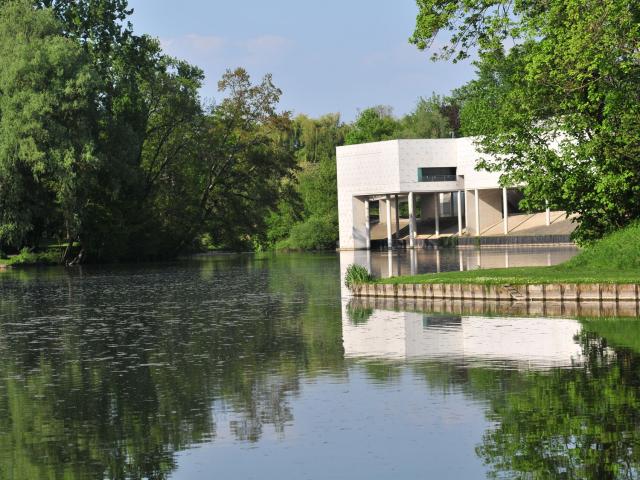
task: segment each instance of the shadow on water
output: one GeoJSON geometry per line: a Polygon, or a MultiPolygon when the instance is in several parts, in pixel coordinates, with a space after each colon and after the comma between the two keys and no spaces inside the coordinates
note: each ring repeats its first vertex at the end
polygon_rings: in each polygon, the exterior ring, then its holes
{"type": "Polygon", "coordinates": [[[511,478],[637,478],[640,458],[640,324],[636,318],[599,318],[548,312],[504,311],[487,306],[479,310],[464,305],[448,308],[432,304],[363,303],[341,298],[340,261],[336,254],[211,257],[155,266],[11,271],[0,275],[0,478],[20,479],[95,478],[246,478],[257,474],[287,478],[413,478],[430,474],[443,478],[450,472],[459,478],[493,476],[511,478]]]}

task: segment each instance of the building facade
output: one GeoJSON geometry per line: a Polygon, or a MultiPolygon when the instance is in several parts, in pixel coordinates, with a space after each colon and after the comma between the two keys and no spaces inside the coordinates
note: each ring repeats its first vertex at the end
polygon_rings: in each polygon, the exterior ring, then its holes
{"type": "MultiPolygon", "coordinates": [[[[449,235],[508,235],[516,225],[509,225],[510,215],[516,214],[520,197],[519,190],[502,188],[499,184],[500,173],[475,170],[476,163],[482,156],[476,149],[472,138],[395,140],[337,147],[337,172],[340,249],[370,249],[373,242],[384,243],[389,247],[400,244],[412,247],[421,245],[421,240],[449,235]]],[[[551,212],[542,215],[547,226],[552,223],[551,212]]]]}

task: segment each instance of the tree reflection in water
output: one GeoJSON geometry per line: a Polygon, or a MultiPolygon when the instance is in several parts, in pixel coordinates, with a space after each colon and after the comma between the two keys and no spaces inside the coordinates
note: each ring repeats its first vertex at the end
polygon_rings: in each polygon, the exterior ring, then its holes
{"type": "MultiPolygon", "coordinates": [[[[217,438],[214,403],[235,414],[228,427],[238,441],[258,442],[266,424],[281,433],[293,419],[288,400],[299,393],[301,375],[313,376],[316,370],[342,375],[343,367],[338,303],[313,300],[314,286],[300,280],[309,272],[285,261],[269,265],[276,273],[275,281],[268,267],[241,257],[230,261],[207,261],[198,266],[91,272],[52,273],[18,272],[0,278],[0,478],[24,479],[69,478],[166,478],[175,467],[174,453],[191,445],[217,438]],[[293,294],[306,296],[306,302],[295,301],[293,294]],[[227,281],[242,272],[242,282],[227,281]],[[278,284],[278,291],[272,291],[272,283],[278,284]]],[[[336,277],[338,267],[319,258],[316,262],[304,260],[320,281],[336,277]]]]}
{"type": "MultiPolygon", "coordinates": [[[[494,425],[487,430],[475,452],[489,468],[491,478],[574,479],[607,479],[640,478],[640,321],[636,319],[613,318],[609,319],[583,319],[581,332],[574,338],[582,352],[582,362],[562,368],[528,369],[506,359],[502,365],[488,365],[469,359],[436,359],[412,361],[409,366],[433,389],[439,389],[445,395],[454,390],[463,392],[475,401],[483,401],[486,406],[486,417],[494,425]]],[[[393,380],[393,376],[376,374],[382,371],[389,372],[392,368],[382,369],[380,363],[367,359],[362,361],[376,382],[393,380]]],[[[357,301],[349,305],[349,315],[358,317],[358,310],[357,301]]]]}
{"type": "MultiPolygon", "coordinates": [[[[598,479],[638,478],[640,463],[640,360],[638,352],[626,347],[607,348],[610,344],[598,334],[598,327],[606,326],[607,321],[589,321],[578,340],[588,361],[580,368],[554,370],[543,373],[516,374],[514,378],[500,378],[509,387],[502,389],[491,389],[489,418],[498,425],[486,433],[477,452],[493,470],[496,479],[512,473],[521,478],[565,478],[598,479]]],[[[640,324],[634,319],[632,324],[620,319],[634,335],[632,339],[640,339],[640,324]]]]}

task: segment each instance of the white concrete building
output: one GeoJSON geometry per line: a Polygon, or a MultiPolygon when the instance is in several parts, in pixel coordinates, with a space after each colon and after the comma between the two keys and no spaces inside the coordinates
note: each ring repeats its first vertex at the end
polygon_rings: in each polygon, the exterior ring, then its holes
{"type": "MultiPolygon", "coordinates": [[[[391,246],[401,241],[411,247],[418,246],[420,240],[445,235],[477,235],[512,234],[521,222],[509,222],[510,215],[516,212],[521,193],[516,189],[506,189],[499,186],[500,174],[474,170],[481,155],[476,149],[472,138],[450,139],[396,140],[337,147],[337,172],[340,249],[370,249],[372,240],[382,240],[391,246]],[[370,213],[377,208],[377,218],[370,213]],[[406,214],[399,214],[403,208],[406,214]]],[[[548,211],[537,220],[549,226],[557,220],[563,221],[563,212],[552,213],[548,211]]],[[[532,227],[535,221],[524,219],[532,227]]],[[[558,230],[567,230],[566,225],[558,230]]]]}

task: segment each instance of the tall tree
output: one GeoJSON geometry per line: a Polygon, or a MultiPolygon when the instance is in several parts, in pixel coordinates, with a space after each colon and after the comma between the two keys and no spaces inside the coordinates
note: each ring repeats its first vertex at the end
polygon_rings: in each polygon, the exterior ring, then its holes
{"type": "Polygon", "coordinates": [[[339,114],[328,114],[316,119],[301,115],[294,119],[294,147],[298,169],[291,195],[281,202],[277,211],[273,213],[269,220],[269,246],[279,242],[279,247],[283,248],[312,250],[317,249],[330,249],[335,248],[338,236],[336,146],[344,144],[345,137],[350,127],[341,122],[339,114]]]}
{"type": "Polygon", "coordinates": [[[97,101],[96,76],[86,55],[77,43],[61,36],[62,26],[49,11],[35,11],[28,1],[8,1],[0,6],[0,56],[4,65],[0,71],[0,244],[21,247],[26,244],[37,245],[40,239],[55,232],[62,231],[69,237],[76,236],[81,227],[80,220],[90,189],[95,186],[97,167],[93,129],[95,106],[97,101]]]}
{"type": "Polygon", "coordinates": [[[416,106],[413,111],[403,117],[400,121],[400,125],[398,135],[399,138],[412,139],[445,138],[450,137],[455,134],[449,123],[449,118],[442,113],[445,107],[445,100],[434,94],[429,99],[419,98],[416,106]]]}
{"type": "Polygon", "coordinates": [[[367,108],[360,113],[352,126],[345,139],[345,144],[354,144],[396,139],[399,128],[399,123],[393,116],[391,107],[380,105],[373,107],[367,108]]]}
{"type": "Polygon", "coordinates": [[[219,84],[223,100],[211,108],[204,108],[199,95],[204,73],[198,68],[163,53],[157,39],[134,35],[127,19],[130,13],[125,0],[89,0],[82,2],[59,0],[6,0],[0,2],[0,53],[4,62],[0,77],[0,247],[37,247],[40,242],[54,240],[67,242],[64,261],[136,260],[173,256],[194,244],[207,232],[217,245],[247,248],[265,234],[267,213],[276,207],[285,177],[291,177],[294,163],[290,115],[275,111],[281,93],[268,76],[255,85],[243,69],[226,73],[219,84]],[[74,252],[72,246],[80,244],[80,251],[74,252]]]}
{"type": "Polygon", "coordinates": [[[235,245],[237,249],[251,247],[263,240],[268,212],[275,208],[278,202],[283,178],[290,178],[295,164],[291,143],[291,120],[288,112],[281,113],[276,110],[281,92],[272,82],[272,77],[268,74],[257,84],[252,83],[248,73],[240,68],[226,73],[219,83],[219,90],[227,96],[210,114],[206,124],[206,141],[201,143],[200,154],[206,168],[201,178],[199,207],[201,218],[215,242],[222,245],[235,245]]]}
{"type": "Polygon", "coordinates": [[[494,155],[493,160],[481,163],[485,169],[505,171],[502,180],[505,185],[525,185],[525,204],[531,208],[543,208],[547,202],[553,207],[578,215],[575,237],[581,241],[589,241],[624,226],[640,216],[640,68],[640,6],[629,0],[560,0],[460,2],[451,0],[418,0],[419,12],[412,41],[420,48],[428,48],[441,30],[452,30],[451,41],[434,56],[441,58],[464,59],[474,47],[479,50],[478,79],[461,89],[463,131],[468,134],[479,135],[481,149],[494,155]]]}

